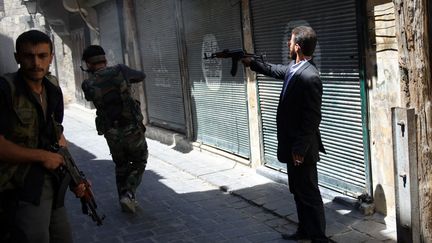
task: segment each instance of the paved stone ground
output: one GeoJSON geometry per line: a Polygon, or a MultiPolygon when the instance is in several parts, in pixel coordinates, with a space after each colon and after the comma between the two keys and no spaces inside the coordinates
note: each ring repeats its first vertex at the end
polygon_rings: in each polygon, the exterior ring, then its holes
{"type": "MultiPolygon", "coordinates": [[[[115,189],[114,169],[105,140],[101,136],[97,136],[93,127],[84,113],[68,110],[65,119],[65,134],[69,141],[70,151],[78,165],[92,183],[94,192],[97,199],[99,214],[105,214],[106,218],[103,225],[99,227],[87,216],[82,214],[79,201],[72,194],[68,193],[66,205],[68,209],[76,242],[174,242],[281,242],[279,231],[290,231],[295,229],[295,224],[280,217],[237,196],[222,191],[216,186],[208,183],[204,180],[181,170],[153,155],[156,151],[170,149],[165,146],[149,139],[149,150],[153,151],[149,159],[147,168],[137,195],[140,207],[136,215],[121,213],[115,189]]],[[[176,157],[170,157],[172,161],[176,157]]]]}
{"type": "MultiPolygon", "coordinates": [[[[281,220],[276,216],[258,207],[252,205],[240,198],[223,192],[211,185],[162,161],[155,158],[151,158],[137,197],[141,205],[136,215],[120,212],[114,186],[114,181],[111,175],[114,169],[109,160],[98,160],[82,161],[80,166],[92,180],[99,205],[99,213],[107,215],[103,226],[97,227],[87,216],[81,215],[80,208],[76,199],[72,197],[68,200],[74,230],[76,242],[233,242],[278,242],[280,237],[275,227],[291,228],[292,223],[281,220]]],[[[78,155],[84,152],[74,148],[73,153],[78,155]]]]}
{"type": "MultiPolygon", "coordinates": [[[[98,227],[88,216],[82,214],[79,201],[69,192],[66,203],[74,232],[75,241],[88,243],[99,242],[115,243],[132,242],[288,242],[280,238],[280,232],[293,232],[296,228],[297,220],[294,201],[286,185],[280,184],[259,175],[253,170],[226,158],[195,150],[185,153],[175,151],[175,145],[170,146],[148,139],[150,155],[147,168],[137,195],[141,206],[135,215],[121,213],[115,188],[114,169],[106,142],[102,136],[97,136],[94,126],[94,112],[72,104],[65,110],[65,134],[70,143],[70,150],[79,166],[92,182],[98,205],[98,213],[107,215],[103,226],[98,227]]],[[[395,227],[393,221],[376,214],[366,217],[349,207],[324,199],[326,208],[327,232],[331,239],[337,242],[395,242],[395,227]]]]}

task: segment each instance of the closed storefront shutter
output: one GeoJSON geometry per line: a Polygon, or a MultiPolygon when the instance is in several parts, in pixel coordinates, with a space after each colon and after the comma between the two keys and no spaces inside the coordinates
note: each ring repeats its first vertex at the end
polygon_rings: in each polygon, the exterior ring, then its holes
{"type": "Polygon", "coordinates": [[[80,69],[80,65],[86,68],[85,64],[81,60],[83,51],[86,46],[86,42],[84,28],[77,29],[71,30],[71,36],[70,34],[71,41],[71,45],[73,60],[73,67],[75,79],[75,94],[76,102],[89,108],[93,107],[92,106],[91,102],[86,101],[81,86],[83,81],[88,78],[88,75],[80,69]]]}
{"type": "MultiPolygon", "coordinates": [[[[321,160],[318,164],[319,178],[320,184],[349,195],[357,195],[368,190],[367,157],[365,152],[366,142],[364,131],[363,110],[365,97],[362,93],[363,85],[359,72],[359,55],[356,7],[355,0],[329,0],[321,1],[307,0],[303,1],[285,0],[271,0],[267,1],[251,0],[252,12],[253,35],[256,53],[266,54],[267,61],[273,63],[289,63],[287,41],[290,37],[292,28],[301,25],[311,26],[317,33],[318,41],[314,56],[314,61],[317,65],[323,82],[323,95],[321,133],[327,154],[321,154],[321,160]]],[[[267,166],[279,169],[286,170],[286,165],[278,162],[276,156],[277,141],[276,136],[276,110],[282,85],[282,81],[259,75],[258,79],[259,93],[263,130],[264,153],[267,166]]]]}
{"type": "Polygon", "coordinates": [[[219,0],[190,0],[182,2],[182,9],[185,41],[187,50],[187,60],[192,102],[192,112],[194,116],[194,130],[198,141],[244,157],[249,157],[249,139],[246,86],[242,63],[239,64],[236,76],[232,77],[230,73],[231,65],[231,59],[202,59],[205,53],[209,54],[224,49],[233,49],[242,47],[241,11],[239,1],[219,0]]]}
{"type": "Polygon", "coordinates": [[[185,119],[183,95],[179,63],[179,55],[177,41],[177,28],[175,16],[176,16],[175,10],[174,1],[164,0],[148,0],[144,1],[135,1],[135,13],[137,21],[138,33],[141,55],[144,71],[147,76],[145,82],[145,93],[147,100],[147,104],[149,120],[151,124],[185,133],[185,119]]]}
{"type": "Polygon", "coordinates": [[[98,20],[100,32],[100,45],[104,48],[106,55],[107,60],[109,65],[114,65],[120,63],[124,63],[123,56],[122,39],[119,14],[116,2],[114,1],[108,1],[100,4],[96,6],[96,10],[98,14],[98,20]]]}

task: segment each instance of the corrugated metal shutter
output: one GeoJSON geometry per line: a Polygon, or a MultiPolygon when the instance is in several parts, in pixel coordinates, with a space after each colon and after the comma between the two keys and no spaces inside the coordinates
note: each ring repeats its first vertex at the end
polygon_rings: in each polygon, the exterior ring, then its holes
{"type": "Polygon", "coordinates": [[[98,21],[100,32],[100,45],[104,48],[106,55],[107,60],[109,65],[114,65],[120,63],[124,63],[123,56],[123,52],[121,35],[119,18],[117,6],[115,1],[108,1],[95,6],[98,14],[98,21]]]}
{"type": "Polygon", "coordinates": [[[148,0],[144,1],[135,1],[135,9],[141,52],[142,63],[147,77],[145,81],[145,93],[147,99],[149,122],[158,126],[179,131],[184,133],[186,129],[183,96],[179,63],[179,57],[177,41],[177,27],[175,18],[176,14],[175,12],[174,1],[164,0],[148,0]]]}
{"type": "MultiPolygon", "coordinates": [[[[318,67],[322,78],[324,91],[323,95],[321,131],[324,145],[327,151],[327,155],[321,154],[321,160],[318,165],[320,184],[349,195],[355,195],[367,190],[365,159],[363,131],[361,86],[359,74],[358,37],[355,0],[296,1],[292,0],[273,0],[267,1],[251,0],[255,49],[257,53],[266,53],[268,62],[277,63],[288,63],[288,48],[286,43],[290,36],[292,28],[299,25],[308,25],[314,28],[318,36],[318,41],[314,60],[318,67]]],[[[263,76],[258,76],[259,95],[262,117],[265,160],[267,165],[279,169],[286,170],[285,165],[278,162],[276,156],[277,142],[275,116],[282,82],[263,76]]]]}
{"type": "Polygon", "coordinates": [[[217,1],[209,0],[182,1],[182,5],[187,53],[188,68],[190,80],[194,120],[194,130],[199,141],[245,157],[249,157],[249,139],[246,86],[242,64],[239,64],[237,76],[233,77],[230,75],[231,59],[217,60],[203,60],[204,53],[210,53],[227,49],[242,48],[240,5],[238,1],[221,0],[217,1]]]}
{"type": "Polygon", "coordinates": [[[78,28],[80,29],[71,30],[71,36],[70,34],[71,41],[71,45],[73,61],[73,68],[75,79],[75,94],[76,102],[89,108],[94,108],[91,102],[86,101],[81,86],[83,81],[88,78],[88,75],[80,69],[80,65],[86,65],[82,63],[81,59],[83,51],[86,45],[86,42],[84,28],[78,28]]]}

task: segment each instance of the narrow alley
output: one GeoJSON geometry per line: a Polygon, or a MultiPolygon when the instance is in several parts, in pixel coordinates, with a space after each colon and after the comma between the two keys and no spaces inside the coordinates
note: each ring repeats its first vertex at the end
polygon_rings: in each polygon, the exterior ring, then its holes
{"type": "MultiPolygon", "coordinates": [[[[109,243],[132,242],[287,242],[281,239],[279,231],[295,231],[295,224],[276,215],[237,196],[227,193],[199,178],[183,171],[167,163],[158,157],[164,158],[162,147],[168,148],[156,141],[148,140],[150,155],[146,171],[137,195],[140,206],[138,212],[134,215],[121,212],[116,194],[114,172],[114,165],[111,160],[106,142],[102,136],[97,136],[93,123],[92,116],[83,111],[72,109],[67,109],[65,119],[65,134],[69,142],[70,151],[78,165],[92,183],[98,206],[98,213],[106,216],[103,226],[98,226],[87,216],[81,213],[81,206],[79,201],[72,193],[68,193],[66,205],[68,209],[73,229],[75,241],[88,243],[99,242],[109,243]]],[[[177,152],[177,161],[182,162],[181,154],[177,152]]],[[[196,168],[204,172],[204,168],[196,168]]]]}
{"type": "MultiPolygon", "coordinates": [[[[115,187],[114,168],[105,139],[97,135],[94,124],[94,110],[90,110],[78,105],[71,105],[65,109],[65,135],[69,142],[69,149],[79,167],[92,183],[98,206],[98,213],[106,216],[103,226],[98,226],[87,216],[82,214],[79,200],[71,193],[67,194],[66,204],[72,224],[75,242],[100,242],[114,243],[147,242],[288,242],[281,238],[280,233],[285,232],[289,233],[294,232],[297,226],[297,218],[294,200],[287,186],[258,175],[255,171],[232,160],[203,151],[192,150],[187,153],[176,151],[175,145],[166,145],[148,138],[149,151],[150,155],[142,183],[137,194],[140,207],[136,215],[122,213],[118,201],[115,187]]],[[[323,197],[326,210],[327,234],[334,242],[396,242],[396,234],[394,223],[377,214],[365,216],[348,205],[343,205],[323,197]]]]}

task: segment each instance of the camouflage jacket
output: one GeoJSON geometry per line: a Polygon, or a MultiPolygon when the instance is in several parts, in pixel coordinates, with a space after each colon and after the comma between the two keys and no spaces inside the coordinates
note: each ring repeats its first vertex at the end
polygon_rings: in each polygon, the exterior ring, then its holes
{"type": "Polygon", "coordinates": [[[132,97],[131,90],[131,83],[140,82],[145,79],[145,73],[131,69],[124,65],[119,64],[115,66],[103,68],[91,74],[89,78],[83,81],[82,86],[86,100],[93,102],[93,103],[97,110],[96,127],[100,135],[104,134],[109,128],[124,127],[130,125],[140,124],[143,119],[139,102],[132,97]]]}
{"type": "MultiPolygon", "coordinates": [[[[58,141],[58,129],[63,119],[63,96],[57,80],[54,76],[48,75],[43,81],[44,86],[48,102],[45,117],[41,106],[32,94],[19,72],[7,74],[0,78],[0,115],[3,119],[0,123],[0,134],[13,143],[30,148],[46,148],[58,141]]],[[[0,192],[8,189],[23,188],[26,177],[32,166],[40,166],[33,164],[16,164],[5,161],[0,161],[0,188],[0,192]]],[[[43,178],[38,181],[43,181],[43,178]]],[[[44,174],[38,176],[44,176],[44,174]]]]}

